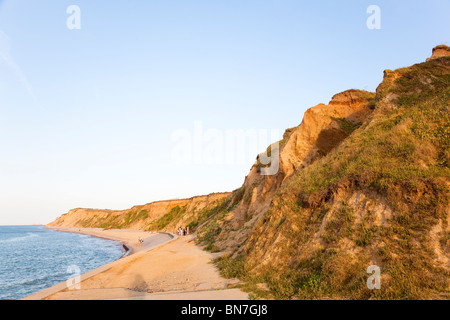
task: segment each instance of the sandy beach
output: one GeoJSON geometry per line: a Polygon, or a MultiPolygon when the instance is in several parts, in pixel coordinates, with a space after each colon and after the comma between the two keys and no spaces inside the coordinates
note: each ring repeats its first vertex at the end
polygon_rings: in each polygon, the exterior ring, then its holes
{"type": "Polygon", "coordinates": [[[123,242],[131,251],[123,258],[81,275],[79,289],[70,289],[65,282],[26,297],[25,300],[107,300],[111,299],[156,300],[239,300],[248,299],[248,294],[236,288],[228,288],[237,283],[237,280],[223,279],[212,262],[217,255],[202,250],[199,246],[195,245],[193,235],[180,237],[167,233],[158,233],[135,230],[83,228],[56,228],[60,231],[81,233],[123,242]],[[144,239],[143,244],[138,244],[138,239],[144,239]]]}

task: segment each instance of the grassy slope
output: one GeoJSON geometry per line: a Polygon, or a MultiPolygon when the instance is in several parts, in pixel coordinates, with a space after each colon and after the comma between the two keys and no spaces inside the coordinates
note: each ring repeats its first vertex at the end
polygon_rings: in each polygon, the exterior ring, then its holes
{"type": "Polygon", "coordinates": [[[200,209],[194,206],[195,207],[188,211],[188,204],[182,206],[178,205],[174,206],[171,210],[163,215],[159,218],[154,220],[148,219],[148,214],[147,210],[129,210],[126,214],[119,216],[109,216],[102,220],[96,221],[99,223],[99,227],[108,228],[126,228],[139,221],[146,221],[146,230],[161,231],[161,230],[174,231],[177,227],[182,219],[184,220],[183,227],[188,226],[194,231],[198,223],[205,220],[219,208],[221,204],[226,201],[226,196],[222,199],[216,200],[209,203],[204,207],[200,209]]]}
{"type": "Polygon", "coordinates": [[[448,269],[437,262],[435,250],[431,243],[430,234],[432,229],[440,224],[439,249],[449,258],[448,205],[450,173],[450,119],[449,112],[450,90],[450,58],[446,57],[398,70],[387,76],[377,90],[375,110],[372,120],[364,123],[337,148],[305,169],[297,172],[282,187],[274,199],[272,207],[257,225],[247,245],[246,255],[235,259],[224,257],[217,262],[225,276],[242,278],[260,297],[291,298],[322,298],[365,299],[372,298],[393,299],[448,298],[448,269]],[[382,290],[368,290],[366,284],[367,277],[366,268],[372,264],[380,265],[382,274],[382,290]],[[375,223],[375,209],[380,202],[392,211],[392,216],[382,223],[375,223]],[[352,200],[355,192],[367,195],[364,205],[354,206],[352,200]],[[269,291],[261,290],[255,285],[259,282],[268,283],[269,291]]]}

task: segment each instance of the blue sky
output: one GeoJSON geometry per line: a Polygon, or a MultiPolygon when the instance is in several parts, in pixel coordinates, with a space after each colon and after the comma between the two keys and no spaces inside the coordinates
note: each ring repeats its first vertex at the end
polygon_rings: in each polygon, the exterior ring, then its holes
{"type": "Polygon", "coordinates": [[[4,0],[0,2],[0,224],[45,224],[72,208],[85,207],[123,209],[157,200],[187,197],[239,188],[255,159],[237,163],[174,163],[171,155],[174,147],[173,133],[181,129],[193,132],[195,123],[200,121],[204,128],[224,132],[228,129],[282,130],[299,124],[306,109],[320,103],[327,103],[334,94],[352,88],[374,91],[381,80],[384,69],[393,69],[424,61],[431,53],[432,47],[442,43],[449,45],[450,27],[450,0],[414,1],[348,1],[248,0],[207,1],[189,0],[104,1],[4,0]],[[371,30],[366,27],[367,6],[377,4],[381,11],[381,30],[371,30]],[[81,29],[69,30],[65,23],[70,15],[65,12],[69,5],[78,5],[81,11],[81,29]]]}

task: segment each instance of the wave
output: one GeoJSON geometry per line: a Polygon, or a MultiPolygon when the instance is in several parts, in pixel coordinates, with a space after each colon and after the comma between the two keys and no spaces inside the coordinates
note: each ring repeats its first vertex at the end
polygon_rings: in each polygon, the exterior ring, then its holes
{"type": "Polygon", "coordinates": [[[0,243],[12,243],[17,242],[30,240],[32,238],[38,237],[40,236],[34,233],[27,233],[27,235],[23,236],[15,237],[7,239],[1,240],[0,239],[0,243]]]}

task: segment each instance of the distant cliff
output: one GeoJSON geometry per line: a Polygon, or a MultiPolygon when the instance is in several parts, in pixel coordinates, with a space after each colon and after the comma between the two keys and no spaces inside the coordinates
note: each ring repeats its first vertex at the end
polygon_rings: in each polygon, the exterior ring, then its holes
{"type": "Polygon", "coordinates": [[[197,196],[187,199],[168,200],[164,201],[158,201],[142,205],[138,205],[125,210],[86,209],[82,208],[72,209],[67,213],[62,215],[54,221],[48,224],[49,227],[73,227],[96,228],[122,228],[146,230],[165,230],[175,232],[178,227],[184,227],[190,224],[191,226],[195,225],[199,215],[207,209],[215,207],[224,201],[231,194],[227,193],[212,193],[212,194],[201,196],[197,196]]]}

